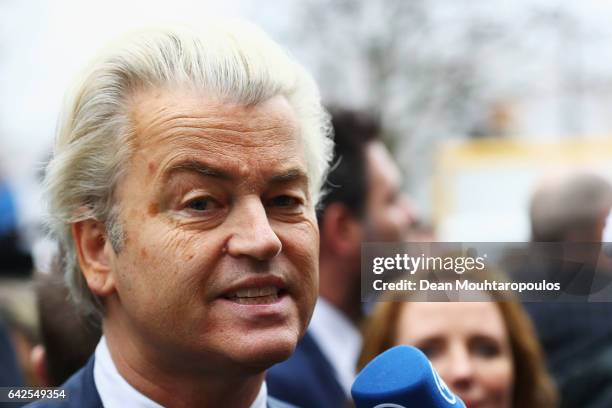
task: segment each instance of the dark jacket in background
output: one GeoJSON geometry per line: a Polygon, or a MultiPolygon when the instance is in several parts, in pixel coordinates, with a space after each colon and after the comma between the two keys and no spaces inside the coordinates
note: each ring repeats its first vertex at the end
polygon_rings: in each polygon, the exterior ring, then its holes
{"type": "Polygon", "coordinates": [[[303,408],[341,408],[347,406],[348,401],[343,389],[336,378],[335,371],[308,331],[298,344],[295,352],[289,359],[272,367],[267,373],[266,381],[270,395],[303,408]]]}
{"type": "Polygon", "coordinates": [[[561,408],[579,407],[584,408],[597,408],[612,407],[612,303],[587,303],[547,302],[545,303],[528,303],[524,305],[533,321],[546,356],[549,369],[559,389],[561,400],[561,408]]]}
{"type": "MultiPolygon", "coordinates": [[[[17,362],[16,355],[7,330],[4,325],[0,321],[0,387],[20,387],[24,386],[24,382],[22,374],[17,362]]],[[[0,408],[16,408],[24,404],[14,403],[4,403],[0,402],[0,408]]]]}

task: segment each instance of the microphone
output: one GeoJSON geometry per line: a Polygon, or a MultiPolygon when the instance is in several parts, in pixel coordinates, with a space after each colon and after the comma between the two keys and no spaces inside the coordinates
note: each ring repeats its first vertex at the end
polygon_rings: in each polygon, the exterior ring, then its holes
{"type": "Polygon", "coordinates": [[[358,375],[351,388],[351,392],[356,408],[465,408],[465,404],[450,390],[441,378],[423,352],[412,346],[401,345],[392,348],[379,355],[366,365],[358,375]]]}

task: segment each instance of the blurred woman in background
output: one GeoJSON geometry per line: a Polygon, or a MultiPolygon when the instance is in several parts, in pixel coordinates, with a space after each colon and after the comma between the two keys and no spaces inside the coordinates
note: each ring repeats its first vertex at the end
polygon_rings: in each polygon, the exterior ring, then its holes
{"type": "MultiPolygon", "coordinates": [[[[425,353],[448,386],[471,408],[548,408],[557,406],[557,393],[553,383],[546,370],[542,352],[531,323],[520,304],[516,300],[500,299],[500,295],[482,293],[492,301],[482,302],[398,302],[391,301],[378,303],[364,326],[364,342],[358,365],[359,370],[376,356],[391,347],[401,344],[408,344],[418,347],[425,353]]],[[[479,280],[483,277],[479,271],[479,280]]]]}

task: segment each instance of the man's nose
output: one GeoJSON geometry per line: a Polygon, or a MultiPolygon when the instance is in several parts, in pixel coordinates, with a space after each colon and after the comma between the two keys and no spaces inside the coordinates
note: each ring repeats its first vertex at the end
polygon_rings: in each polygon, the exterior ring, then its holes
{"type": "Polygon", "coordinates": [[[232,234],[227,242],[227,252],[233,257],[247,256],[261,261],[270,259],[279,254],[282,248],[282,243],[270,225],[265,208],[258,198],[254,198],[245,201],[234,208],[231,222],[232,234]]]}

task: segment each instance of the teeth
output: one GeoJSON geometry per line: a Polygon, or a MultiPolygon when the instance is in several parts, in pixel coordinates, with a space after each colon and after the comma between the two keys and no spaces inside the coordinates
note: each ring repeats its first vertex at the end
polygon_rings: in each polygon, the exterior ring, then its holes
{"type": "Polygon", "coordinates": [[[248,297],[237,297],[232,299],[237,303],[245,305],[256,304],[268,304],[275,303],[278,299],[277,294],[273,294],[268,296],[248,297]]]}
{"type": "Polygon", "coordinates": [[[257,288],[251,288],[239,290],[229,295],[230,298],[234,298],[243,299],[264,297],[271,296],[277,296],[278,292],[278,288],[271,286],[267,287],[257,288]]]}

